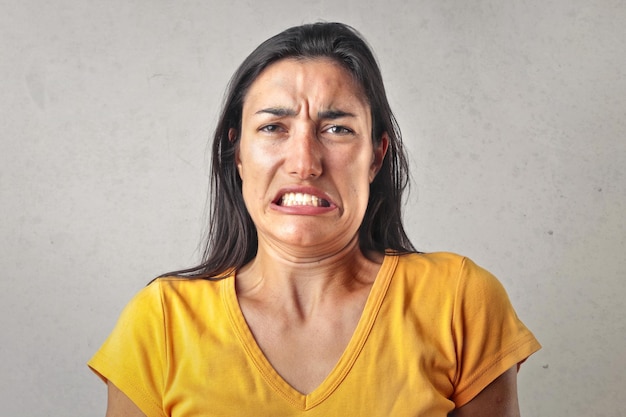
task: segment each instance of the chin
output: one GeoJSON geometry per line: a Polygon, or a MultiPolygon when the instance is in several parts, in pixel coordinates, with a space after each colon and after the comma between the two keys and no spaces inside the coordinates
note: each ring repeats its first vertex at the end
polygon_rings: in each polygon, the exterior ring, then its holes
{"type": "Polygon", "coordinates": [[[287,228],[272,231],[271,235],[271,239],[279,244],[295,251],[319,254],[324,253],[333,253],[342,249],[348,246],[353,236],[358,232],[351,233],[347,231],[343,233],[339,232],[336,227],[328,229],[319,226],[315,228],[287,228]]]}
{"type": "Polygon", "coordinates": [[[327,234],[309,233],[300,232],[291,234],[293,233],[275,235],[274,239],[282,244],[300,248],[314,248],[321,245],[328,245],[332,241],[327,234]]]}

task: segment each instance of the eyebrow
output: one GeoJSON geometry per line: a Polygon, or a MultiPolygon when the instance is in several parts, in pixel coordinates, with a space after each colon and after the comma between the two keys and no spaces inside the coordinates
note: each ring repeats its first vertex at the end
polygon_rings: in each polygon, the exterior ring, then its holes
{"type": "Polygon", "coordinates": [[[324,111],[318,112],[318,117],[321,119],[332,120],[341,118],[346,117],[357,117],[353,114],[345,111],[339,110],[328,110],[324,111]]]}
{"type": "Polygon", "coordinates": [[[273,108],[268,108],[262,109],[256,112],[255,114],[269,114],[280,117],[291,116],[295,116],[296,112],[292,109],[276,107],[271,107],[273,108]]]}
{"type": "MultiPolygon", "coordinates": [[[[291,109],[279,107],[272,107],[259,110],[254,114],[270,114],[278,117],[295,116],[297,111],[291,109]]],[[[341,118],[346,117],[357,117],[352,113],[340,110],[326,110],[318,112],[318,118],[326,120],[332,120],[341,118]]]]}

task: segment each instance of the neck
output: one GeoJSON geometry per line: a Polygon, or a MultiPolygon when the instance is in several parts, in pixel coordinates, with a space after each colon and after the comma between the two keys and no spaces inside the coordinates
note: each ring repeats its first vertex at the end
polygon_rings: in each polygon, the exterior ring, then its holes
{"type": "Polygon", "coordinates": [[[383,258],[379,255],[375,256],[362,254],[356,237],[347,246],[333,253],[305,254],[281,251],[274,247],[260,243],[256,258],[237,272],[237,292],[239,297],[261,300],[270,300],[289,309],[295,309],[305,316],[319,305],[371,285],[374,280],[383,258]]]}

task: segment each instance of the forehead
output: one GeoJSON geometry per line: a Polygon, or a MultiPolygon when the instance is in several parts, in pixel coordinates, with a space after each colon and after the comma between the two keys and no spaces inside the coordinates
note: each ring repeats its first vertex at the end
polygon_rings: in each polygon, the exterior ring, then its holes
{"type": "Polygon", "coordinates": [[[286,58],[273,63],[263,70],[249,88],[244,100],[244,106],[259,104],[274,100],[298,101],[305,100],[310,104],[323,107],[342,106],[364,106],[370,108],[362,88],[349,71],[337,62],[329,58],[300,59],[286,58]]]}

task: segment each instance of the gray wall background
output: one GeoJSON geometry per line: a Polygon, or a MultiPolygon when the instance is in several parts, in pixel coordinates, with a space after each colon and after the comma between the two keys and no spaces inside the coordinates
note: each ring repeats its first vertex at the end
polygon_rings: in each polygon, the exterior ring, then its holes
{"type": "Polygon", "coordinates": [[[625,227],[626,197],[626,4],[618,0],[494,0],[280,1],[52,0],[0,0],[0,332],[0,402],[3,416],[104,416],[106,388],[84,365],[111,330],[123,305],[156,274],[196,263],[202,233],[208,174],[207,145],[227,80],[238,64],[260,41],[289,26],[322,19],[344,21],[361,30],[376,51],[411,158],[414,182],[405,219],[414,243],[424,251],[448,250],[468,255],[500,277],[521,317],[545,346],[523,366],[518,380],[524,416],[623,416],[623,396],[626,391],[626,283],[625,227]]]}

